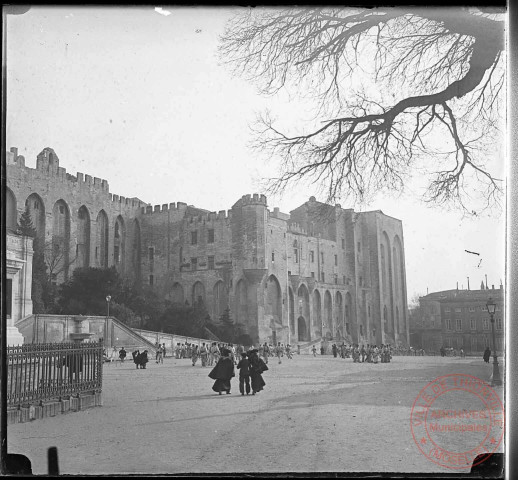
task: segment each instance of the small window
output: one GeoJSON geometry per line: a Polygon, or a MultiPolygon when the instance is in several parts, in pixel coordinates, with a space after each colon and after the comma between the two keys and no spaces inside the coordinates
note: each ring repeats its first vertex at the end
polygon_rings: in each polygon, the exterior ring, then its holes
{"type": "Polygon", "coordinates": [[[298,263],[298,250],[296,249],[294,249],[294,253],[295,263],[298,263]]]}
{"type": "Polygon", "coordinates": [[[497,330],[502,330],[503,327],[502,320],[501,318],[497,318],[496,321],[496,326],[497,330]]]}
{"type": "Polygon", "coordinates": [[[462,312],[462,308],[455,308],[455,312],[457,313],[461,313],[462,312]]]}
{"type": "Polygon", "coordinates": [[[321,264],[324,265],[324,252],[321,252],[321,264]]]}
{"type": "Polygon", "coordinates": [[[208,256],[208,268],[209,270],[213,270],[215,267],[215,257],[213,256],[208,256]]]}
{"type": "Polygon", "coordinates": [[[149,285],[152,285],[150,286],[154,285],[154,275],[149,275],[149,285]]]}
{"type": "Polygon", "coordinates": [[[326,283],[325,282],[325,274],[323,271],[321,274],[322,282],[326,283]]]}
{"type": "Polygon", "coordinates": [[[335,253],[334,258],[335,266],[339,265],[338,264],[338,257],[335,253]]]}
{"type": "Polygon", "coordinates": [[[360,253],[361,251],[361,243],[359,242],[357,242],[357,252],[360,253]]]}
{"type": "Polygon", "coordinates": [[[472,318],[470,320],[470,329],[472,330],[476,330],[476,319],[472,318]]]}
{"type": "Polygon", "coordinates": [[[191,244],[193,245],[197,244],[197,231],[191,231],[191,244]]]}
{"type": "Polygon", "coordinates": [[[334,283],[337,284],[338,284],[338,277],[335,273],[334,279],[334,283]]]}
{"type": "Polygon", "coordinates": [[[271,257],[271,261],[274,262],[275,260],[275,256],[274,252],[272,252],[271,257]]]}
{"type": "Polygon", "coordinates": [[[445,309],[445,313],[450,313],[451,311],[449,307],[446,307],[445,309]]]}
{"type": "Polygon", "coordinates": [[[39,203],[40,202],[36,201],[34,203],[34,208],[35,210],[39,210],[39,203]]]}
{"type": "Polygon", "coordinates": [[[153,262],[154,260],[154,247],[149,247],[148,250],[148,257],[150,262],[153,262]]]}
{"type": "Polygon", "coordinates": [[[452,325],[452,321],[451,319],[447,319],[446,322],[447,329],[448,331],[452,331],[453,330],[452,325]]]}
{"type": "Polygon", "coordinates": [[[475,312],[476,308],[474,307],[469,307],[469,312],[475,312]]]}
{"type": "Polygon", "coordinates": [[[368,315],[369,319],[371,315],[371,308],[369,304],[368,306],[368,315]]]}
{"type": "Polygon", "coordinates": [[[197,258],[195,257],[193,258],[191,258],[191,270],[193,271],[197,270],[197,258]]]}
{"type": "Polygon", "coordinates": [[[119,228],[119,224],[118,221],[115,225],[115,238],[119,238],[120,237],[119,228]]]}
{"type": "Polygon", "coordinates": [[[483,330],[489,330],[489,324],[488,319],[483,319],[483,330]]]}
{"type": "Polygon", "coordinates": [[[208,243],[214,243],[215,236],[214,233],[214,229],[209,229],[208,232],[208,243]]]}
{"type": "Polygon", "coordinates": [[[456,319],[456,329],[457,331],[461,331],[462,329],[462,323],[461,319],[456,319]]]}
{"type": "Polygon", "coordinates": [[[342,238],[341,241],[342,245],[342,249],[345,249],[345,239],[342,238]]]}
{"type": "Polygon", "coordinates": [[[314,263],[314,251],[310,251],[310,262],[313,263],[314,263]]]}

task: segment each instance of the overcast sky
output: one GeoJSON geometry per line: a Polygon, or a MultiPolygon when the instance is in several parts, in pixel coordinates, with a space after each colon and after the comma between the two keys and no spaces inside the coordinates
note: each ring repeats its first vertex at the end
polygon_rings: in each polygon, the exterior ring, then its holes
{"type": "MultiPolygon", "coordinates": [[[[138,198],[153,205],[182,201],[211,211],[228,210],[245,193],[262,193],[259,180],[276,173],[275,166],[250,150],[250,124],[259,112],[271,107],[287,122],[303,119],[307,111],[304,105],[283,94],[268,98],[261,97],[245,80],[231,77],[229,70],[218,64],[217,53],[218,37],[236,9],[220,8],[214,9],[200,8],[169,9],[170,15],[160,15],[152,7],[86,8],[32,8],[26,15],[8,16],[7,61],[8,65],[7,148],[14,146],[25,156],[27,166],[34,168],[37,154],[45,147],[53,147],[67,173],[81,172],[108,180],[111,193],[138,198]]],[[[504,213],[464,218],[461,212],[430,208],[420,202],[412,189],[397,198],[375,198],[369,205],[356,205],[342,201],[341,206],[361,211],[378,209],[403,221],[409,301],[416,294],[467,286],[467,276],[472,289],[478,288],[487,273],[489,287],[504,281],[504,213]],[[464,251],[478,252],[480,257],[464,251]]],[[[269,208],[278,207],[286,214],[317,193],[307,186],[292,189],[281,196],[268,198],[269,208]]],[[[492,162],[498,172],[505,171],[503,148],[496,147],[492,162]]]]}

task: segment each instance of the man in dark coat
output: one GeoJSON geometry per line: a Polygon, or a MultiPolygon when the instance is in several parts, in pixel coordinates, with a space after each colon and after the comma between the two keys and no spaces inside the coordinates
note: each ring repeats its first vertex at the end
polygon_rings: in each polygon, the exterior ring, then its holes
{"type": "Polygon", "coordinates": [[[239,388],[241,395],[245,395],[245,383],[246,385],[246,394],[249,395],[250,391],[250,378],[249,365],[249,361],[247,357],[247,353],[243,351],[240,353],[241,359],[237,365],[237,369],[239,369],[239,388]]]}
{"type": "Polygon", "coordinates": [[[213,391],[218,392],[220,396],[223,390],[225,390],[227,394],[230,394],[231,384],[231,378],[235,376],[234,369],[234,365],[233,361],[230,357],[231,351],[225,348],[221,348],[221,356],[217,363],[208,376],[216,381],[212,387],[213,391]]]}
{"type": "Polygon", "coordinates": [[[333,344],[332,347],[332,351],[334,358],[337,358],[337,354],[338,352],[336,344],[333,344]]]}
{"type": "Polygon", "coordinates": [[[148,351],[146,350],[143,351],[137,358],[138,361],[141,369],[146,369],[146,365],[148,362],[149,361],[148,356],[148,351]]]}
{"type": "Polygon", "coordinates": [[[136,365],[137,370],[139,367],[139,361],[140,351],[138,350],[134,351],[132,353],[133,360],[136,365]]]}
{"type": "Polygon", "coordinates": [[[261,374],[269,369],[266,364],[258,355],[258,349],[254,349],[248,352],[250,377],[251,377],[252,394],[254,395],[261,390],[262,390],[265,385],[264,379],[263,379],[261,374]]]}
{"type": "Polygon", "coordinates": [[[490,355],[491,355],[491,351],[488,346],[484,351],[483,358],[486,363],[489,363],[490,355]]]}

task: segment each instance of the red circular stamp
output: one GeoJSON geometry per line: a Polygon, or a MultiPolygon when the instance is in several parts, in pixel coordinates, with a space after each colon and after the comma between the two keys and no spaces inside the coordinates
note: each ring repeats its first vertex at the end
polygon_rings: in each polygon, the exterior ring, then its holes
{"type": "Polygon", "coordinates": [[[452,374],[439,377],[425,386],[419,393],[412,407],[410,422],[413,438],[420,451],[431,461],[446,468],[455,469],[465,469],[473,465],[473,461],[477,455],[483,455],[477,460],[477,464],[482,463],[497,450],[502,441],[504,433],[504,408],[498,395],[487,383],[477,377],[461,374],[452,374]]]}

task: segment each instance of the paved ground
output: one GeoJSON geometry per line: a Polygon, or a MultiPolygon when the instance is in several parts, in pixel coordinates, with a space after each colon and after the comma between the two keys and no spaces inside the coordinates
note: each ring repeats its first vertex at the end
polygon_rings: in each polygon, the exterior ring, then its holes
{"type": "Polygon", "coordinates": [[[47,474],[47,447],[57,445],[61,474],[80,474],[227,472],[448,472],[423,456],[413,440],[409,424],[412,405],[421,389],[438,376],[453,373],[464,373],[488,380],[492,369],[480,359],[428,357],[394,357],[390,364],[354,364],[351,359],[295,355],[293,360],[283,359],[281,366],[270,359],[270,370],[264,374],[267,388],[256,396],[240,396],[237,379],[233,379],[232,394],[219,396],[211,391],[212,380],[208,378],[209,368],[192,367],[189,360],[166,359],[162,366],[151,361],[146,370],[138,370],[129,362],[119,366],[106,364],[104,369],[103,406],[76,413],[10,426],[8,432],[9,452],[28,455],[35,474],[47,474]]]}

